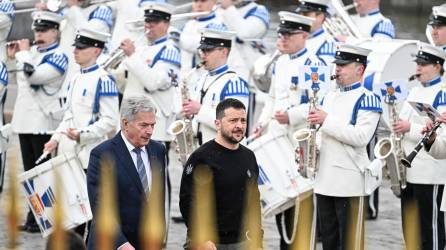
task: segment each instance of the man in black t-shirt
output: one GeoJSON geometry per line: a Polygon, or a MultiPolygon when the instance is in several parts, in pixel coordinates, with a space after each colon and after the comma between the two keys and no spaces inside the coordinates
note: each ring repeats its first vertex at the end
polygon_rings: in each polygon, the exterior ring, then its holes
{"type": "Polygon", "coordinates": [[[216,138],[207,142],[191,154],[185,166],[182,177],[180,192],[180,209],[187,226],[187,241],[185,245],[185,249],[200,247],[207,250],[222,249],[232,250],[251,249],[261,249],[262,239],[260,201],[257,180],[259,171],[255,156],[253,152],[239,143],[244,137],[246,130],[246,109],[242,102],[235,99],[229,98],[217,104],[215,125],[217,132],[216,138]],[[203,225],[202,221],[206,221],[205,214],[210,211],[194,211],[194,207],[200,206],[196,203],[198,190],[207,190],[206,183],[197,178],[197,173],[209,172],[212,177],[212,183],[214,199],[208,199],[215,202],[208,207],[212,208],[211,214],[215,214],[215,218],[211,218],[215,223],[217,239],[197,237],[192,232],[203,225]]]}

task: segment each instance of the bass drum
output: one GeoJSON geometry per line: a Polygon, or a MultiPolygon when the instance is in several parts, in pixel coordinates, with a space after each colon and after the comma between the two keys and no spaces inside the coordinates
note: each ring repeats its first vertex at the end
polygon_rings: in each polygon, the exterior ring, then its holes
{"type": "MultiPolygon", "coordinates": [[[[359,46],[372,50],[368,57],[368,63],[364,75],[364,87],[374,92],[380,96],[382,101],[384,101],[384,96],[382,90],[382,84],[387,82],[396,80],[405,85],[406,86],[400,86],[408,91],[416,84],[416,81],[410,82],[408,80],[416,71],[416,64],[414,61],[414,55],[416,55],[418,48],[418,41],[414,40],[401,40],[395,39],[395,40],[375,42],[370,40],[359,43],[359,46]]],[[[388,107],[383,103],[383,120],[389,125],[388,107]]],[[[396,100],[399,102],[399,106],[401,106],[403,100],[396,100]]]]}

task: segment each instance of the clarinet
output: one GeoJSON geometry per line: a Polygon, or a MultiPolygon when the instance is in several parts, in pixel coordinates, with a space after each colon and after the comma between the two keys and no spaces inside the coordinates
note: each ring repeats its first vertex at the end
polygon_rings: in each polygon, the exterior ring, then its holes
{"type": "Polygon", "coordinates": [[[401,163],[406,167],[409,168],[411,167],[411,163],[421,149],[426,147],[427,143],[431,137],[435,132],[441,125],[441,122],[435,122],[432,129],[426,133],[422,139],[418,142],[410,154],[405,158],[401,159],[401,163]]]}

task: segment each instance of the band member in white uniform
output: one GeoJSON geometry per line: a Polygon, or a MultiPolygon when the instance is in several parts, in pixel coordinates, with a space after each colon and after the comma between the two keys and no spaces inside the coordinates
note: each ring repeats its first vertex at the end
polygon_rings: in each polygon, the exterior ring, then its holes
{"type": "Polygon", "coordinates": [[[315,19],[312,25],[311,29],[311,33],[307,41],[306,46],[310,53],[310,54],[314,54],[324,60],[327,64],[331,63],[334,59],[336,48],[336,40],[323,28],[323,24],[325,20],[329,14],[328,9],[329,0],[308,0],[300,2],[300,3],[296,10],[297,13],[310,17],[315,19]]]}
{"type": "Polygon", "coordinates": [[[256,3],[252,0],[220,0],[220,7],[217,14],[221,16],[228,29],[236,32],[236,43],[231,47],[240,56],[232,55],[229,63],[242,78],[249,80],[251,69],[255,60],[263,54],[265,49],[261,39],[266,35],[270,21],[268,11],[265,6],[256,3]]]}
{"type": "MultiPolygon", "coordinates": [[[[278,32],[279,37],[277,43],[277,49],[283,54],[278,59],[273,69],[272,82],[266,102],[254,131],[258,136],[262,133],[265,127],[269,130],[281,130],[287,132],[289,140],[293,142],[292,136],[295,131],[300,128],[305,127],[306,123],[306,115],[308,112],[308,107],[300,109],[301,104],[308,103],[308,92],[303,89],[299,88],[299,67],[305,65],[319,66],[325,64],[322,60],[313,54],[310,54],[306,46],[307,39],[314,19],[290,12],[279,12],[280,22],[278,32]]],[[[292,231],[294,218],[294,206],[284,212],[287,235],[290,235],[292,231]]],[[[283,239],[282,224],[282,214],[276,216],[276,221],[281,237],[280,245],[282,250],[287,249],[290,247],[283,239]]]]}
{"type": "Polygon", "coordinates": [[[199,57],[197,48],[200,44],[200,30],[206,28],[226,31],[227,29],[226,25],[223,22],[220,17],[217,17],[216,13],[212,11],[216,3],[216,0],[192,0],[192,12],[200,12],[207,11],[212,12],[206,16],[201,16],[197,18],[187,21],[182,28],[180,39],[180,43],[181,53],[182,59],[181,72],[184,73],[188,72],[199,63],[199,57]]]}
{"type": "Polygon", "coordinates": [[[215,109],[218,103],[227,98],[234,98],[240,100],[247,107],[249,99],[249,91],[247,82],[236,74],[234,71],[230,70],[227,64],[227,60],[235,33],[210,29],[203,29],[201,35],[200,47],[198,47],[203,66],[207,72],[191,89],[191,100],[183,103],[182,113],[188,117],[193,116],[193,125],[200,145],[216,137],[216,132],[214,124],[215,118],[215,109]]]}
{"type": "Polygon", "coordinates": [[[121,46],[127,57],[120,66],[117,71],[118,75],[128,72],[128,79],[124,94],[124,99],[131,96],[145,94],[150,98],[159,112],[156,113],[157,124],[152,135],[152,139],[164,142],[170,142],[174,137],[167,133],[167,128],[175,119],[176,113],[180,111],[180,99],[178,91],[178,76],[181,63],[180,60],[180,51],[167,37],[167,33],[170,23],[171,14],[173,10],[173,6],[162,3],[147,2],[144,5],[145,28],[147,41],[145,46],[137,46],[129,39],[123,40],[121,46]]]}
{"type": "Polygon", "coordinates": [[[444,50],[446,50],[446,7],[440,6],[434,6],[432,9],[433,12],[429,19],[428,26],[429,24],[432,28],[431,32],[431,36],[435,46],[440,47],[444,50]]]}
{"type": "MultiPolygon", "coordinates": [[[[446,177],[446,160],[436,160],[422,149],[417,155],[412,162],[412,167],[407,169],[407,187],[403,191],[401,196],[402,214],[406,213],[406,207],[410,202],[414,202],[418,208],[419,225],[418,232],[420,232],[420,246],[410,246],[413,248],[419,247],[422,249],[445,249],[445,234],[444,213],[439,211],[446,177]]],[[[446,86],[441,79],[441,75],[444,71],[443,66],[446,57],[446,53],[440,48],[425,44],[421,44],[415,60],[417,64],[416,74],[420,75],[416,78],[421,82],[420,86],[412,88],[400,112],[400,121],[392,126],[396,133],[404,134],[403,146],[406,153],[409,154],[417,143],[423,137],[422,130],[426,123],[427,118],[420,116],[411,106],[407,101],[413,101],[430,104],[441,113],[446,111],[446,86]]],[[[406,242],[413,237],[404,232],[406,242]]],[[[411,221],[406,222],[403,215],[403,228],[405,228],[405,223],[411,223],[411,221]]]]}
{"type": "Polygon", "coordinates": [[[7,59],[6,42],[11,30],[12,24],[15,18],[15,14],[13,13],[15,9],[15,5],[12,1],[8,0],[3,0],[0,4],[0,61],[5,63],[7,59]]]}
{"type": "MultiPolygon", "coordinates": [[[[16,60],[17,69],[23,71],[17,73],[17,79],[18,91],[12,119],[12,126],[13,132],[18,134],[24,167],[25,171],[32,169],[35,166],[35,162],[42,153],[42,149],[45,142],[49,140],[50,135],[44,134],[47,131],[54,130],[60,122],[63,112],[62,108],[63,103],[59,96],[67,68],[68,64],[67,56],[61,50],[58,39],[59,33],[59,27],[62,17],[55,13],[43,11],[37,11],[32,13],[33,21],[32,28],[34,32],[34,38],[37,45],[30,47],[30,43],[28,39],[22,39],[15,42],[8,47],[8,57],[16,60]]],[[[31,212],[29,212],[26,223],[20,229],[32,232],[40,232],[31,212]]]]}
{"type": "Polygon", "coordinates": [[[78,31],[73,45],[75,48],[74,52],[76,63],[80,64],[80,71],[71,80],[68,87],[68,93],[67,106],[63,118],[63,120],[57,128],[55,133],[45,145],[44,152],[53,152],[57,147],[58,153],[73,153],[78,156],[84,168],[88,167],[88,160],[91,149],[103,141],[107,139],[108,134],[114,131],[118,122],[119,117],[117,93],[117,89],[113,77],[96,63],[97,58],[100,54],[109,36],[108,34],[96,31],[91,29],[84,28],[78,31]]]}
{"type": "Polygon", "coordinates": [[[365,70],[368,55],[371,50],[349,45],[341,45],[336,53],[335,59],[338,90],[327,94],[322,101],[321,108],[310,113],[307,120],[311,123],[320,125],[319,132],[321,136],[320,155],[318,163],[319,168],[315,181],[314,189],[317,199],[317,206],[320,223],[323,249],[364,249],[364,214],[363,216],[365,189],[365,169],[370,163],[366,147],[375,133],[382,110],[380,98],[363,87],[360,81],[365,70]]]}
{"type": "MultiPolygon", "coordinates": [[[[390,40],[395,38],[395,29],[393,24],[391,20],[382,15],[379,8],[380,0],[354,0],[354,3],[357,3],[356,10],[357,14],[352,16],[351,15],[353,23],[357,26],[359,30],[365,38],[371,38],[376,41],[390,40]]],[[[337,36],[336,38],[341,41],[345,41],[348,43],[353,43],[357,40],[352,37],[337,36]]]]}

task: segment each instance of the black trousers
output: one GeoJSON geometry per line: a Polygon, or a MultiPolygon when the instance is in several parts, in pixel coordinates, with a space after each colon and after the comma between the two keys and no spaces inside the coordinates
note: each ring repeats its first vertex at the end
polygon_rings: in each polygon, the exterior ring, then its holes
{"type": "Polygon", "coordinates": [[[317,198],[317,204],[323,249],[328,250],[359,249],[364,249],[364,210],[363,197],[335,197],[316,194],[317,198]]]}
{"type": "Polygon", "coordinates": [[[401,198],[402,218],[403,232],[407,250],[408,249],[439,250],[444,250],[446,241],[445,235],[444,212],[440,211],[440,208],[444,186],[445,185],[417,184],[407,183],[407,187],[402,191],[401,198]]]}
{"type": "MultiPolygon", "coordinates": [[[[43,135],[23,134],[19,134],[19,140],[24,170],[27,171],[35,167],[35,162],[40,156],[43,152],[44,144],[50,140],[51,135],[43,135]]],[[[36,223],[35,219],[30,209],[27,214],[26,225],[35,225],[36,223]]],[[[42,163],[50,159],[50,155],[46,159],[41,162],[42,163]]]]}

